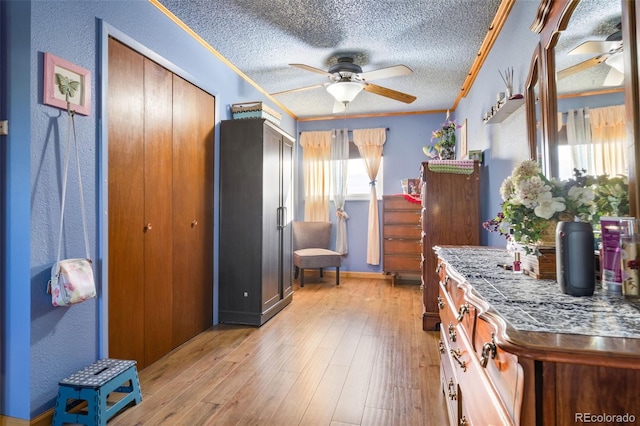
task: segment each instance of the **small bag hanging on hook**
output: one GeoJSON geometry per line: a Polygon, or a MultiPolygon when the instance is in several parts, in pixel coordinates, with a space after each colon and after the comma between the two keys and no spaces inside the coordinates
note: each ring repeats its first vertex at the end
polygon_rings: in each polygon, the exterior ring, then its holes
{"type": "Polygon", "coordinates": [[[96,290],[89,248],[89,244],[83,195],[80,164],[75,130],[74,111],[69,110],[69,102],[68,106],[69,124],[63,180],[63,188],[61,206],[61,216],[57,260],[51,270],[51,278],[48,283],[47,292],[51,294],[53,306],[65,306],[81,302],[90,298],[96,297],[96,290]],[[78,175],[79,189],[84,236],[86,258],[60,259],[61,255],[67,180],[70,152],[70,134],[72,130],[73,132],[78,175]]]}

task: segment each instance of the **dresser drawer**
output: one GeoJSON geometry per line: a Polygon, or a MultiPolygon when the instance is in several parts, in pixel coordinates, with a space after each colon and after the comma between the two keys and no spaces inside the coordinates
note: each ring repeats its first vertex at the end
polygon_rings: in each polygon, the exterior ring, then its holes
{"type": "Polygon", "coordinates": [[[416,210],[420,211],[421,207],[420,203],[414,203],[407,200],[403,197],[383,197],[383,208],[390,210],[416,210]]]}
{"type": "Polygon", "coordinates": [[[454,372],[450,357],[450,347],[447,342],[446,332],[441,327],[440,334],[439,350],[441,355],[440,372],[440,380],[442,389],[444,396],[450,423],[454,425],[458,425],[459,420],[462,410],[462,397],[457,379],[454,372]]]}
{"type": "Polygon", "coordinates": [[[419,275],[420,271],[420,255],[415,255],[407,254],[405,255],[385,254],[383,258],[383,265],[385,271],[392,271],[399,272],[403,271],[414,272],[419,275]]]}
{"type": "Polygon", "coordinates": [[[421,227],[419,224],[405,225],[395,224],[390,225],[383,226],[383,238],[407,238],[420,240],[421,236],[421,227]]]}
{"type": "Polygon", "coordinates": [[[404,210],[406,211],[398,210],[393,210],[389,211],[385,210],[383,214],[383,221],[385,225],[392,224],[408,224],[415,225],[420,223],[420,210],[404,210]]]}
{"type": "Polygon", "coordinates": [[[421,254],[421,245],[419,239],[389,239],[385,238],[383,241],[384,247],[384,251],[385,255],[398,254],[412,254],[419,258],[421,254]]]}
{"type": "Polygon", "coordinates": [[[517,356],[504,351],[496,345],[493,337],[496,331],[494,326],[482,318],[476,318],[476,332],[474,338],[474,348],[477,357],[504,403],[515,424],[519,423],[522,404],[523,392],[523,371],[521,366],[518,362],[517,356]]]}

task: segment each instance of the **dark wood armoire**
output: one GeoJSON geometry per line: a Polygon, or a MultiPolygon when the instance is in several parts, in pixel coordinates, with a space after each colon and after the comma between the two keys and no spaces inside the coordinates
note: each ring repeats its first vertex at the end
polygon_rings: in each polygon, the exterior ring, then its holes
{"type": "Polygon", "coordinates": [[[438,276],[435,271],[438,263],[433,247],[447,245],[479,245],[481,228],[480,211],[480,162],[474,161],[461,163],[456,167],[438,167],[435,162],[431,168],[428,161],[422,163],[421,177],[423,184],[422,193],[422,276],[424,314],[423,312],[423,330],[436,330],[440,321],[438,303],[438,276]]]}
{"type": "Polygon", "coordinates": [[[267,120],[261,119],[222,120],[220,131],[220,210],[219,281],[219,322],[261,326],[292,301],[292,212],[293,150],[295,139],[267,120]]]}

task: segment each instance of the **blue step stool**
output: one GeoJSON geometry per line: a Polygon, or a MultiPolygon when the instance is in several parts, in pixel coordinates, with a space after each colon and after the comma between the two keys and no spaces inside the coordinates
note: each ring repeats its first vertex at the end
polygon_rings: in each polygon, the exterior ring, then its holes
{"type": "Polygon", "coordinates": [[[134,401],[136,405],[141,402],[142,398],[136,366],[136,361],[111,359],[102,359],[59,382],[59,388],[53,420],[53,426],[60,426],[66,423],[101,426],[105,426],[108,420],[134,401]],[[115,402],[107,402],[108,396],[113,392],[125,394],[115,402]],[[69,412],[85,400],[87,404],[86,413],[78,411],[69,412]]]}

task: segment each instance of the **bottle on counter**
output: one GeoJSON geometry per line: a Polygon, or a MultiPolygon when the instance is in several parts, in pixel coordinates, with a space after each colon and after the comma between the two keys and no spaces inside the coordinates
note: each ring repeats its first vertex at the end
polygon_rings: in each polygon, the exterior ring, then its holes
{"type": "Polygon", "coordinates": [[[521,274],[523,273],[522,268],[520,257],[520,253],[521,252],[517,251],[514,254],[514,259],[512,269],[513,273],[517,274],[521,274]]]}

